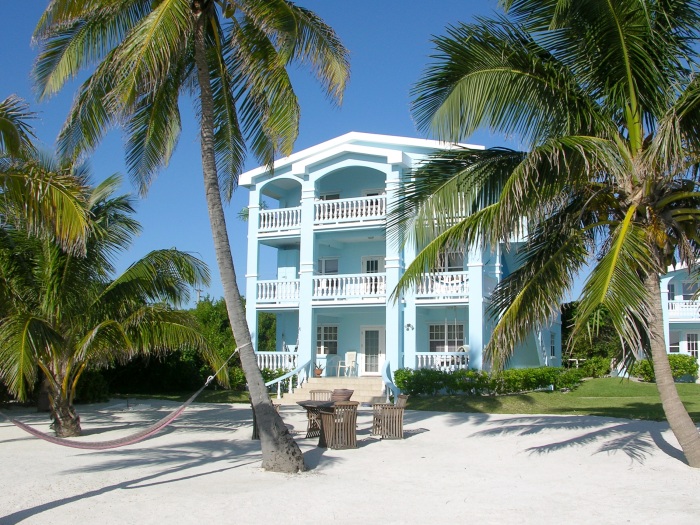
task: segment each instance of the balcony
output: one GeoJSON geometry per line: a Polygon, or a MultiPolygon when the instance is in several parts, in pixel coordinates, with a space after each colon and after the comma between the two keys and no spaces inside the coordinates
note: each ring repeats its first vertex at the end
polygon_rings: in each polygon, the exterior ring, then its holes
{"type": "Polygon", "coordinates": [[[668,301],[668,320],[689,320],[700,321],[700,301],[686,300],[676,300],[672,301],[668,301]]]}
{"type": "Polygon", "coordinates": [[[284,208],[269,210],[261,210],[259,214],[258,231],[263,234],[286,233],[291,233],[292,230],[298,230],[301,225],[301,207],[295,207],[293,208],[284,208]]]}
{"type": "Polygon", "coordinates": [[[256,302],[259,304],[285,306],[298,306],[300,284],[299,280],[269,280],[267,281],[258,281],[257,285],[256,302]]]}
{"type": "Polygon", "coordinates": [[[448,272],[424,274],[421,279],[416,288],[416,299],[423,302],[431,300],[458,299],[468,301],[469,297],[469,289],[468,272],[463,271],[461,272],[448,272]]]}
{"type": "Polygon", "coordinates": [[[318,226],[326,226],[338,224],[353,223],[374,223],[384,220],[386,215],[386,197],[385,195],[344,199],[326,200],[316,202],[314,208],[314,224],[318,226]]]}
{"type": "Polygon", "coordinates": [[[355,274],[314,276],[313,281],[313,301],[341,300],[346,301],[353,300],[370,300],[374,299],[383,301],[386,293],[386,278],[385,274],[374,273],[370,274],[355,274]]]}

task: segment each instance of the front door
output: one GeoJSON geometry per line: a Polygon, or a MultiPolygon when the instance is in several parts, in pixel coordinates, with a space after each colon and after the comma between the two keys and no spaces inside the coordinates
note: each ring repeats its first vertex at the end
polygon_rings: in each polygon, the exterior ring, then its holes
{"type": "Polygon", "coordinates": [[[361,328],[360,360],[359,365],[363,375],[380,375],[385,359],[385,327],[381,326],[367,326],[361,328]]]}

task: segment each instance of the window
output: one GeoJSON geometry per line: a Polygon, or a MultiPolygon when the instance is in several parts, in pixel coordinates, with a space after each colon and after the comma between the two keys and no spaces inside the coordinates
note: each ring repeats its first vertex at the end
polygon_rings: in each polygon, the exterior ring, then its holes
{"type": "Polygon", "coordinates": [[[556,336],[553,332],[550,335],[550,358],[556,358],[556,336]]]}
{"type": "Polygon", "coordinates": [[[698,282],[683,282],[682,285],[683,300],[693,300],[698,289],[698,282]]]}
{"type": "Polygon", "coordinates": [[[340,194],[336,192],[337,193],[331,193],[323,194],[320,196],[320,200],[328,201],[329,200],[339,200],[340,198],[340,194]]]}
{"type": "Polygon", "coordinates": [[[698,353],[699,344],[698,343],[699,339],[697,333],[687,333],[687,347],[688,353],[692,356],[697,359],[699,354],[698,353]]]}
{"type": "Polygon", "coordinates": [[[675,284],[671,283],[669,283],[667,287],[667,291],[668,299],[669,301],[673,301],[675,298],[675,284]]]}
{"type": "Polygon", "coordinates": [[[678,353],[680,349],[680,332],[676,331],[669,331],[669,353],[678,353]]]}
{"type": "Polygon", "coordinates": [[[339,258],[322,258],[318,260],[318,273],[322,275],[337,275],[339,268],[339,258]]]}
{"type": "Polygon", "coordinates": [[[429,348],[431,352],[453,352],[458,351],[458,348],[464,344],[464,325],[460,324],[438,324],[434,325],[429,325],[429,348]]]}
{"type": "Polygon", "coordinates": [[[464,254],[461,252],[447,252],[440,255],[436,269],[437,272],[459,272],[464,271],[464,254]]]}
{"type": "Polygon", "coordinates": [[[317,327],[317,354],[322,355],[337,354],[338,340],[338,327],[334,325],[321,325],[317,327]]]}

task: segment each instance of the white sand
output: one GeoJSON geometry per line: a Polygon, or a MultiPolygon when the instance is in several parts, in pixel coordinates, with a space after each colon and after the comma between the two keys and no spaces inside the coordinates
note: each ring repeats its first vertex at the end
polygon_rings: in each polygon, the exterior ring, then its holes
{"type": "MultiPolygon", "coordinates": [[[[283,406],[282,415],[304,452],[309,471],[295,476],[262,472],[259,442],[251,441],[251,411],[247,405],[194,405],[166,431],[144,442],[111,451],[86,451],[61,447],[35,439],[0,418],[0,524],[104,525],[115,524],[272,524],[289,523],[388,524],[535,523],[540,524],[619,523],[679,525],[700,523],[700,470],[691,469],[682,461],[678,445],[666,424],[595,417],[452,414],[406,411],[405,420],[406,439],[381,441],[369,435],[371,411],[361,408],[358,420],[358,450],[319,450],[316,439],[305,439],[305,414],[299,407],[283,406]]],[[[176,405],[152,400],[126,412],[124,404],[79,406],[87,441],[114,439],[143,428],[176,405]]],[[[15,410],[11,414],[48,431],[47,415],[15,410]]]]}

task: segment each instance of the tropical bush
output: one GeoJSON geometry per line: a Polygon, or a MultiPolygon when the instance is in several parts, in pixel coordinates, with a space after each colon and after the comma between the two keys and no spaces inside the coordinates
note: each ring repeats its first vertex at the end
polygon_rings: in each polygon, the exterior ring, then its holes
{"type": "Polygon", "coordinates": [[[586,377],[598,378],[610,374],[610,365],[611,363],[610,358],[606,357],[595,356],[587,359],[581,367],[586,377]]]}
{"type": "Polygon", "coordinates": [[[484,371],[473,370],[457,370],[452,372],[430,369],[422,369],[414,370],[405,368],[397,370],[394,374],[394,382],[401,391],[410,395],[435,395],[442,392],[449,394],[484,395],[499,395],[546,389],[552,386],[557,389],[568,388],[574,388],[585,376],[584,369],[567,369],[551,367],[537,367],[539,368],[510,369],[490,374],[484,371]]]}
{"type": "MultiPolygon", "coordinates": [[[[674,380],[678,381],[685,377],[697,378],[699,367],[697,359],[689,355],[681,354],[670,354],[668,358],[674,380]]],[[[633,364],[630,370],[630,375],[637,377],[642,380],[648,382],[655,382],[655,377],[652,360],[648,359],[642,359],[633,364]]]]}
{"type": "Polygon", "coordinates": [[[109,388],[107,382],[101,373],[97,370],[89,370],[82,374],[76,388],[75,403],[92,403],[105,402],[109,400],[109,388]]]}

